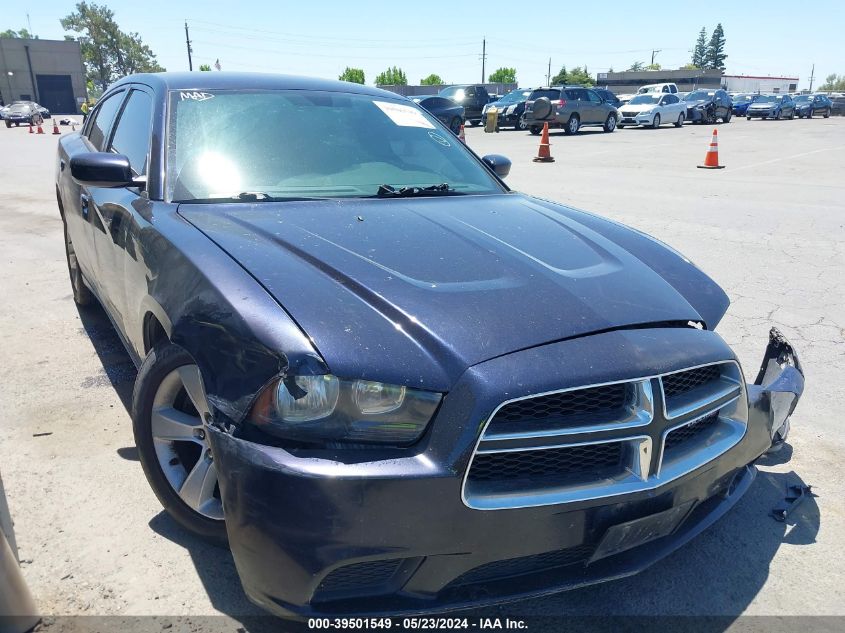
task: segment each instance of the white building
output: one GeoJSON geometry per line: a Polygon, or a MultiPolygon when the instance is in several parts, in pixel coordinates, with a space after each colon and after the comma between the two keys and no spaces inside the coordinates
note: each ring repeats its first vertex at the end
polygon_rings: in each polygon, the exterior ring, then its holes
{"type": "Polygon", "coordinates": [[[741,75],[722,75],[722,86],[730,92],[765,93],[789,93],[796,92],[799,79],[798,77],[749,76],[741,75]]]}

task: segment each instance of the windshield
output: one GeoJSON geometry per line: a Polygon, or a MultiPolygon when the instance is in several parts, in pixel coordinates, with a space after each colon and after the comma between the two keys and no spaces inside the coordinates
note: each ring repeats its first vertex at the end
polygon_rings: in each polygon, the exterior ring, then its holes
{"type": "Polygon", "coordinates": [[[363,197],[376,195],[383,184],[396,189],[448,184],[448,190],[439,189],[434,193],[501,193],[504,189],[449,130],[420,108],[404,101],[355,94],[315,91],[249,91],[171,92],[167,153],[167,196],[169,200],[224,199],[246,192],[245,200],[280,198],[289,197],[363,197]]]}
{"type": "Polygon", "coordinates": [[[439,95],[445,97],[458,101],[464,100],[465,92],[465,88],[456,86],[452,86],[442,89],[439,93],[439,95]]]}
{"type": "Polygon", "coordinates": [[[737,95],[733,97],[733,103],[740,104],[752,101],[753,96],[749,95],[741,94],[743,95],[737,95]]]}
{"type": "Polygon", "coordinates": [[[527,100],[531,93],[531,91],[527,91],[518,89],[510,92],[498,100],[500,104],[512,104],[527,100]]]}
{"type": "Polygon", "coordinates": [[[629,101],[629,105],[648,104],[656,104],[660,101],[661,95],[659,94],[641,94],[634,97],[629,101]]]}
{"type": "Polygon", "coordinates": [[[762,95],[757,99],[757,103],[773,103],[778,102],[779,98],[769,95],[762,95]]]}
{"type": "Polygon", "coordinates": [[[694,91],[690,93],[685,97],[684,101],[695,101],[708,100],[715,95],[715,91],[708,91],[701,90],[697,91],[694,91]]]}
{"type": "Polygon", "coordinates": [[[27,104],[12,104],[9,108],[10,111],[21,112],[29,111],[31,107],[27,104]]]}
{"type": "Polygon", "coordinates": [[[808,102],[811,101],[812,97],[808,95],[799,95],[794,98],[794,101],[798,103],[808,102]]]}

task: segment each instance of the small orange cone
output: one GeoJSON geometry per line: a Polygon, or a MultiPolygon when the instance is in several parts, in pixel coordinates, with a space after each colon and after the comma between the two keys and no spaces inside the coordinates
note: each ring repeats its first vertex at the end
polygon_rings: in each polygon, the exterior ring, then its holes
{"type": "Polygon", "coordinates": [[[458,136],[459,140],[465,144],[466,144],[466,139],[465,135],[464,124],[461,124],[459,130],[458,136]]]}
{"type": "Polygon", "coordinates": [[[554,162],[555,159],[551,156],[550,151],[549,131],[548,122],[545,122],[543,128],[538,154],[533,160],[535,162],[554,162]]]}
{"type": "Polygon", "coordinates": [[[36,133],[39,134],[45,134],[40,123],[37,127],[36,133]]]}
{"type": "Polygon", "coordinates": [[[721,169],[725,167],[719,164],[718,151],[718,136],[717,129],[714,129],[712,139],[705,158],[704,165],[697,166],[698,168],[709,169],[721,169]]]}
{"type": "Polygon", "coordinates": [[[33,127],[31,123],[29,125],[29,134],[33,134],[33,127]]]}
{"type": "Polygon", "coordinates": [[[60,135],[61,133],[58,127],[56,120],[54,118],[53,123],[53,129],[52,134],[55,135],[60,135]]]}

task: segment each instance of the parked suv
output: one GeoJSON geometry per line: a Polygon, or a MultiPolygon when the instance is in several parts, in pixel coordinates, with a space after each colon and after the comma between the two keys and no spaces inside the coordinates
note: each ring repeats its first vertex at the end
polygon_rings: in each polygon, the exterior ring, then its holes
{"type": "Polygon", "coordinates": [[[563,127],[565,134],[575,134],[583,126],[602,126],[605,132],[613,132],[619,119],[619,114],[615,106],[607,102],[593,90],[581,87],[567,87],[559,90],[559,98],[555,100],[545,96],[526,102],[526,123],[532,134],[539,134],[544,123],[548,122],[550,127],[563,127]]]}
{"type": "Polygon", "coordinates": [[[439,96],[448,98],[464,107],[465,115],[466,120],[473,126],[478,125],[482,120],[482,113],[484,106],[490,102],[490,96],[484,85],[456,85],[444,88],[439,92],[439,96]]]}
{"type": "Polygon", "coordinates": [[[726,91],[721,89],[711,90],[701,89],[688,93],[684,100],[687,108],[686,120],[695,123],[703,123],[714,124],[718,118],[725,123],[729,122],[732,115],[732,100],[726,91]]]}
{"type": "Polygon", "coordinates": [[[594,91],[607,102],[618,108],[622,105],[622,101],[610,90],[597,88],[593,88],[594,91]]]}

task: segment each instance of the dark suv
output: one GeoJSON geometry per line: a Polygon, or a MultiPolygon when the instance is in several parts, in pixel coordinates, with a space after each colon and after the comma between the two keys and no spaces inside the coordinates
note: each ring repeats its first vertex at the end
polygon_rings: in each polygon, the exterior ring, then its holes
{"type": "Polygon", "coordinates": [[[619,119],[619,114],[615,106],[603,99],[596,91],[578,86],[569,86],[564,88],[550,89],[557,92],[557,99],[552,98],[556,95],[540,97],[527,101],[525,115],[526,123],[532,134],[540,134],[544,122],[551,127],[562,127],[566,134],[575,134],[583,126],[602,126],[605,132],[613,132],[619,119]]]}
{"type": "Polygon", "coordinates": [[[699,89],[687,94],[684,99],[687,109],[686,120],[695,123],[702,123],[713,124],[720,118],[725,124],[730,121],[732,114],[732,100],[726,91],[721,89],[699,89]]]}
{"type": "Polygon", "coordinates": [[[475,126],[482,122],[482,110],[491,100],[488,92],[483,85],[455,85],[440,89],[439,96],[448,98],[464,107],[466,121],[475,126]]]}
{"type": "Polygon", "coordinates": [[[830,117],[833,105],[831,100],[826,95],[799,95],[794,98],[795,110],[796,115],[800,118],[811,118],[815,114],[821,114],[825,119],[830,117]]]}

